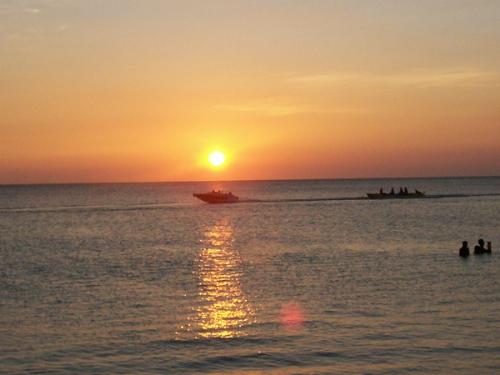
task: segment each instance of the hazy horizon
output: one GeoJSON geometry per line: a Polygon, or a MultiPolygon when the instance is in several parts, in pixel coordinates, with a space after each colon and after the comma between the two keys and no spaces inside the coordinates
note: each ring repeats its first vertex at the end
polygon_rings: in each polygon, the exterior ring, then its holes
{"type": "Polygon", "coordinates": [[[0,183],[0,186],[4,186],[57,185],[69,185],[116,184],[145,184],[192,183],[217,183],[250,182],[265,182],[308,181],[340,181],[387,180],[410,180],[459,179],[479,179],[500,178],[500,175],[484,175],[454,176],[450,175],[448,176],[397,176],[367,177],[331,178],[327,177],[307,178],[294,178],[272,179],[246,179],[224,180],[161,180],[139,181],[78,181],[56,182],[45,182],[39,183],[35,182],[31,183],[0,183]]]}

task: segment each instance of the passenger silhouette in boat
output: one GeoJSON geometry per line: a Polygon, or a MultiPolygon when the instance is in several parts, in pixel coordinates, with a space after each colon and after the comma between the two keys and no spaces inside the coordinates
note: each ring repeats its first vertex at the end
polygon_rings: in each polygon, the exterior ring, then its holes
{"type": "Polygon", "coordinates": [[[368,199],[396,199],[419,198],[424,198],[426,197],[425,193],[415,189],[415,192],[410,192],[406,186],[404,187],[400,187],[396,193],[393,186],[388,193],[384,192],[383,188],[379,188],[379,191],[376,193],[367,193],[368,199]]]}
{"type": "Polygon", "coordinates": [[[477,255],[479,255],[488,252],[488,250],[484,247],[484,243],[485,243],[483,239],[479,239],[478,242],[478,243],[474,248],[474,254],[477,255]]]}
{"type": "Polygon", "coordinates": [[[468,243],[467,241],[463,241],[462,243],[462,247],[459,250],[459,256],[464,257],[468,257],[470,255],[469,246],[468,248],[468,243]]]}

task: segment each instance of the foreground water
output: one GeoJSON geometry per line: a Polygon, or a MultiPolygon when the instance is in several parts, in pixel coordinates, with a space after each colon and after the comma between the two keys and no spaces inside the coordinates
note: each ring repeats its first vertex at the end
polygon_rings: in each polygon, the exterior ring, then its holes
{"type": "Polygon", "coordinates": [[[29,186],[0,186],[0,373],[260,373],[283,374],[380,373],[498,373],[500,369],[500,252],[500,196],[500,178],[456,179],[308,181],[29,186]],[[355,197],[390,186],[406,186],[436,194],[470,194],[476,196],[435,199],[382,201],[313,199],[355,197]],[[241,196],[266,202],[211,206],[195,200],[190,194],[224,187],[241,196]],[[457,254],[462,239],[469,240],[471,247],[480,236],[493,242],[493,254],[460,259],[457,254]]]}

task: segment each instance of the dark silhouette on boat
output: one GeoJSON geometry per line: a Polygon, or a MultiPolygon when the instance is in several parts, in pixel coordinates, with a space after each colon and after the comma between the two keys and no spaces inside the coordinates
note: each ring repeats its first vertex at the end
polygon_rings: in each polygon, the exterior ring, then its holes
{"type": "Polygon", "coordinates": [[[390,193],[385,193],[382,188],[378,193],[367,193],[367,197],[370,199],[403,199],[422,198],[426,197],[425,193],[415,189],[415,192],[409,192],[407,188],[400,188],[397,194],[392,187],[390,193]]]}
{"type": "Polygon", "coordinates": [[[193,196],[207,203],[212,204],[235,203],[239,202],[239,197],[235,195],[230,192],[225,192],[220,190],[218,191],[213,190],[212,192],[204,193],[194,193],[193,196]]]}

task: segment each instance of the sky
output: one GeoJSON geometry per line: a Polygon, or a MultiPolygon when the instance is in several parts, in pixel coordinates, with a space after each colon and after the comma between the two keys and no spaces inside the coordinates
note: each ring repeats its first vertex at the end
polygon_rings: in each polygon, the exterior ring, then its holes
{"type": "Polygon", "coordinates": [[[342,178],[500,175],[500,1],[464,0],[381,1],[187,0],[172,1],[154,0],[0,0],[0,183],[33,183],[342,178]],[[211,168],[206,160],[209,151],[217,149],[226,153],[226,162],[221,168],[211,168]]]}

